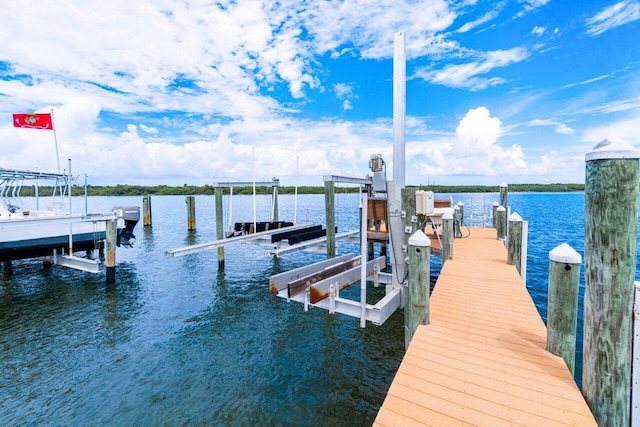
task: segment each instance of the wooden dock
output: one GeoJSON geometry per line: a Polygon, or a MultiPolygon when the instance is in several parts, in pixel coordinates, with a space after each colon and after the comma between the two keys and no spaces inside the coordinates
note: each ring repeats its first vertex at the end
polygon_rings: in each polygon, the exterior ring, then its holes
{"type": "Polygon", "coordinates": [[[595,426],[596,422],[563,360],[546,351],[546,328],[515,267],[506,263],[506,248],[497,238],[495,229],[472,228],[470,238],[455,240],[453,258],[445,262],[430,299],[430,324],[418,327],[375,421],[376,426],[436,426],[459,425],[498,426],[507,425],[542,426],[595,426]]]}

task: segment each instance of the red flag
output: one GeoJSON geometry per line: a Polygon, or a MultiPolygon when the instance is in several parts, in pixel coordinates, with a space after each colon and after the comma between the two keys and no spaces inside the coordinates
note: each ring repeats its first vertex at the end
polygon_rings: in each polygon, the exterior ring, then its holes
{"type": "Polygon", "coordinates": [[[13,127],[26,128],[40,129],[47,130],[53,130],[53,124],[52,117],[50,113],[42,113],[38,114],[13,114],[13,127]]]}

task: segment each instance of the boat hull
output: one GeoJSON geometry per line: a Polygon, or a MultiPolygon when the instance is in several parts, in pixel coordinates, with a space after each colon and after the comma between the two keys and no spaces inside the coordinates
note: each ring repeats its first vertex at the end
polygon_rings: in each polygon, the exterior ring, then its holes
{"type": "Polygon", "coordinates": [[[70,222],[61,221],[61,217],[51,217],[49,218],[34,218],[14,219],[7,221],[0,221],[0,261],[6,261],[52,255],[55,249],[58,254],[69,253],[69,236],[72,235],[72,252],[89,251],[103,248],[106,235],[104,221],[87,221],[80,218],[75,219],[79,222],[73,222],[74,218],[70,217],[63,218],[70,222]]]}

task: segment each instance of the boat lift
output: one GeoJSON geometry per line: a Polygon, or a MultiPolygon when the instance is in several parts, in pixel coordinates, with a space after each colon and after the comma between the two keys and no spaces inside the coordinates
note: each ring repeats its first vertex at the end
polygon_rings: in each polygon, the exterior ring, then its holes
{"type": "MultiPolygon", "coordinates": [[[[310,251],[315,252],[324,251],[325,243],[329,238],[352,239],[358,234],[358,230],[335,234],[335,228],[332,224],[331,233],[328,226],[325,232],[320,225],[308,224],[297,224],[278,221],[278,194],[279,180],[274,177],[272,181],[258,182],[246,182],[242,181],[230,182],[218,182],[212,184],[216,191],[216,217],[217,239],[213,241],[166,250],[165,255],[179,257],[203,251],[217,249],[222,252],[225,246],[238,243],[259,245],[268,247],[267,254],[278,257],[282,255],[298,251],[310,251]],[[229,203],[229,226],[231,230],[227,233],[223,232],[224,225],[222,204],[222,188],[230,188],[230,197],[233,196],[233,187],[253,187],[254,202],[253,207],[253,222],[232,224],[232,197],[229,203]],[[273,206],[272,221],[268,223],[258,223],[256,217],[255,187],[273,187],[272,200],[273,206]]],[[[223,260],[220,264],[220,251],[219,253],[219,266],[223,268],[223,260]]]]}
{"type": "MultiPolygon", "coordinates": [[[[374,154],[370,161],[370,167],[374,173],[374,177],[358,178],[331,176],[324,176],[325,186],[329,188],[327,199],[327,205],[332,203],[333,192],[331,190],[335,181],[361,185],[360,204],[360,255],[345,255],[334,257],[329,252],[327,260],[271,276],[269,284],[270,291],[287,300],[303,303],[305,312],[311,307],[323,308],[332,313],[339,313],[360,319],[360,327],[366,327],[366,320],[381,326],[397,309],[402,307],[404,286],[395,280],[393,275],[382,271],[387,263],[386,255],[367,261],[370,240],[393,242],[388,238],[383,238],[384,231],[389,234],[388,216],[386,198],[375,196],[374,192],[384,193],[387,189],[382,157],[374,154]],[[367,304],[367,282],[372,282],[375,287],[385,283],[385,296],[375,304],[367,304]],[[360,302],[339,296],[340,291],[360,281],[360,302]],[[382,206],[385,211],[384,219],[376,220],[374,215],[369,215],[368,209],[371,205],[375,209],[382,206]],[[381,231],[380,222],[384,223],[381,231]]],[[[333,221],[332,208],[327,207],[327,230],[332,229],[333,221]]]]}
{"type": "Polygon", "coordinates": [[[105,241],[108,249],[113,242],[112,257],[115,263],[115,246],[131,246],[135,237],[132,232],[139,218],[139,208],[130,206],[115,207],[109,213],[89,213],[85,210],[84,214],[72,214],[70,208],[71,182],[74,178],[70,173],[59,174],[7,169],[0,168],[0,260],[10,266],[11,261],[19,259],[38,258],[48,263],[93,273],[100,273],[100,260],[74,256],[75,251],[92,251],[105,241]],[[25,181],[35,181],[36,210],[24,210],[20,193],[25,181]],[[51,192],[52,203],[44,210],[39,210],[39,189],[38,184],[40,180],[54,182],[51,192]],[[69,199],[69,206],[64,210],[65,191],[69,199]]]}

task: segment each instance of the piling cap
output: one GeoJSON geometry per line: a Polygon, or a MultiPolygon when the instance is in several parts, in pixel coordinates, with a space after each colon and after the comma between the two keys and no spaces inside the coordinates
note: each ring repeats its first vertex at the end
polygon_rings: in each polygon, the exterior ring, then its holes
{"type": "Polygon", "coordinates": [[[566,243],[563,243],[555,248],[549,252],[549,260],[561,263],[574,264],[582,264],[582,259],[581,255],[577,252],[570,246],[566,243]]]}
{"type": "Polygon", "coordinates": [[[509,222],[522,222],[522,217],[518,214],[514,212],[514,213],[511,214],[508,219],[509,222]]]}
{"type": "Polygon", "coordinates": [[[494,201],[492,205],[494,207],[498,207],[499,205],[499,203],[494,201]]]}
{"type": "Polygon", "coordinates": [[[501,212],[506,211],[506,208],[503,206],[501,205],[497,207],[496,210],[501,212]]]}
{"type": "Polygon", "coordinates": [[[609,159],[640,159],[640,151],[624,140],[614,138],[612,139],[604,139],[594,147],[592,151],[588,152],[585,156],[585,161],[589,161],[609,159]]]}
{"type": "Polygon", "coordinates": [[[425,234],[422,230],[417,230],[414,234],[410,236],[408,240],[408,244],[411,246],[425,247],[429,247],[431,246],[431,242],[430,240],[425,234]]]}
{"type": "Polygon", "coordinates": [[[459,206],[464,206],[464,203],[461,201],[460,201],[456,204],[459,206]]]}
{"type": "Polygon", "coordinates": [[[501,188],[506,188],[508,187],[507,183],[503,182],[498,186],[501,188]]]}

